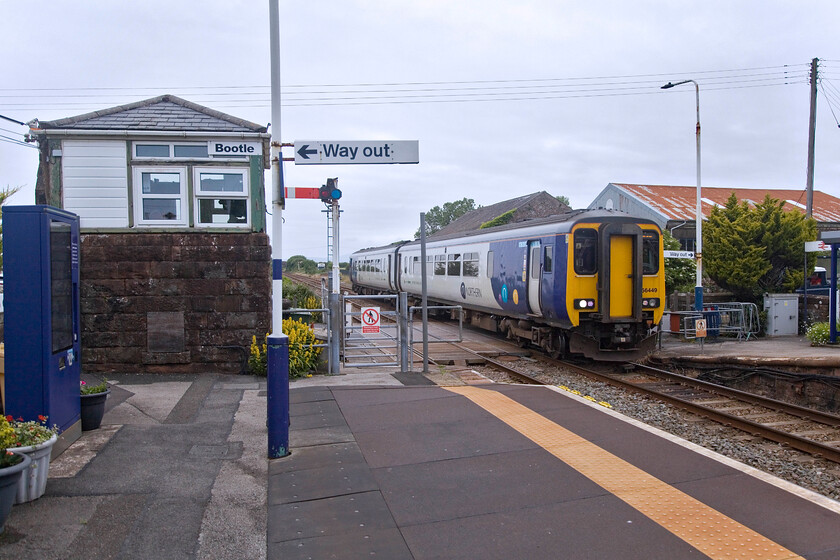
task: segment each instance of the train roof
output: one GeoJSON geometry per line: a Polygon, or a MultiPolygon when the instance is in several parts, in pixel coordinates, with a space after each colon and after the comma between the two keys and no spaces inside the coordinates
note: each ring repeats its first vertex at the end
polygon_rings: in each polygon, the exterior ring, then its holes
{"type": "MultiPolygon", "coordinates": [[[[579,209],[560,214],[543,218],[538,218],[466,232],[455,233],[447,235],[432,235],[427,237],[427,243],[434,243],[454,239],[468,238],[477,236],[516,230],[570,222],[614,220],[639,223],[657,224],[652,220],[632,215],[622,211],[603,209],[579,209]]],[[[415,245],[421,242],[418,240],[396,242],[388,245],[367,248],[356,251],[353,255],[368,252],[377,252],[390,248],[395,249],[404,245],[415,245]]]]}

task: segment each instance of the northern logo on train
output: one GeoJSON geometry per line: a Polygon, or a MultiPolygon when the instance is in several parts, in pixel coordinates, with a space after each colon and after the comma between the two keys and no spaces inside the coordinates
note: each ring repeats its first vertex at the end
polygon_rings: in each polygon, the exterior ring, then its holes
{"type": "Polygon", "coordinates": [[[460,291],[462,298],[462,299],[466,299],[466,288],[465,283],[462,282],[460,286],[460,291]]]}

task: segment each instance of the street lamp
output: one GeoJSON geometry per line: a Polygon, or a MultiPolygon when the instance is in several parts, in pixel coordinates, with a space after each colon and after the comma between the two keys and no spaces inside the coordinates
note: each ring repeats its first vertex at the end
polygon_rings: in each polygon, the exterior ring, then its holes
{"type": "Polygon", "coordinates": [[[696,245],[695,249],[696,267],[695,304],[695,310],[699,311],[703,311],[702,270],[702,218],[701,185],[701,135],[699,93],[699,86],[697,82],[689,79],[674,83],[670,82],[662,86],[661,89],[668,89],[688,83],[693,83],[696,90],[696,112],[697,116],[696,131],[696,245]]]}

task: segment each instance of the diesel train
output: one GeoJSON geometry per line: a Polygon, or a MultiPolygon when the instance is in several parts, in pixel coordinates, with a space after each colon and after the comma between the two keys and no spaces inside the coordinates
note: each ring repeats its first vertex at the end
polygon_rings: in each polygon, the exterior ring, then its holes
{"type": "MultiPolygon", "coordinates": [[[[466,323],[506,335],[524,346],[534,344],[555,357],[575,354],[606,361],[633,359],[646,355],[655,345],[655,331],[664,311],[665,281],[661,230],[653,221],[610,210],[583,210],[455,235],[430,237],[426,244],[427,301],[445,305],[462,305],[466,323]]],[[[407,292],[411,298],[420,298],[422,281],[421,244],[417,241],[361,250],[350,256],[350,273],[354,292],[362,294],[407,292]]]]}

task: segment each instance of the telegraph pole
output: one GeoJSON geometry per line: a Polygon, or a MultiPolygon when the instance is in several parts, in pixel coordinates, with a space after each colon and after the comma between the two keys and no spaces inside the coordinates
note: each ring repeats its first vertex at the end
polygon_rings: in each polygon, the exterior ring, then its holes
{"type": "Polygon", "coordinates": [[[811,63],[810,78],[810,107],[809,130],[807,165],[807,174],[806,193],[807,197],[806,206],[806,217],[812,217],[813,205],[813,193],[815,146],[816,112],[817,96],[818,70],[819,58],[814,58],[811,63]]]}

